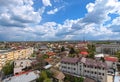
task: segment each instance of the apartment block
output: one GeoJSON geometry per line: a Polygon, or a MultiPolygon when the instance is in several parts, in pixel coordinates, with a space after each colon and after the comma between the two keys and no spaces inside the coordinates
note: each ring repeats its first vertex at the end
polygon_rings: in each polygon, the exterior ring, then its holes
{"type": "Polygon", "coordinates": [[[96,47],[96,51],[97,53],[101,53],[113,55],[119,50],[120,50],[120,44],[102,44],[97,46],[96,47]]]}
{"type": "Polygon", "coordinates": [[[7,61],[21,59],[27,59],[29,56],[30,58],[30,56],[33,52],[33,48],[32,47],[28,47],[30,48],[26,48],[17,50],[9,50],[0,52],[0,71],[4,65],[5,65],[7,61]]]}
{"type": "Polygon", "coordinates": [[[97,82],[107,82],[107,64],[104,62],[99,61],[87,58],[81,57],[83,58],[63,58],[61,61],[60,70],[65,73],[68,73],[74,75],[83,76],[95,79],[97,82]]]}

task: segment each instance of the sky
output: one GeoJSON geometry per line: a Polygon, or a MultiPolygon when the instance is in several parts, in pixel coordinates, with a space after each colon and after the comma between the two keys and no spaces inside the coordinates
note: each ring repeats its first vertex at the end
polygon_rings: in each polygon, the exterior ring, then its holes
{"type": "Polygon", "coordinates": [[[82,39],[89,40],[120,40],[120,0],[0,0],[0,41],[49,41],[68,40],[84,40],[82,39]]]}

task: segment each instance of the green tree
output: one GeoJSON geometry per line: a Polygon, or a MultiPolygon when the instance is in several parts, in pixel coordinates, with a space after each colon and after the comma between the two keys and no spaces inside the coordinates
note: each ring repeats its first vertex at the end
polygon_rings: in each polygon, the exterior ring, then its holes
{"type": "Polygon", "coordinates": [[[50,78],[51,78],[53,74],[50,70],[46,70],[47,77],[50,78]]]}
{"type": "Polygon", "coordinates": [[[118,59],[119,63],[120,61],[120,50],[116,52],[115,55],[118,59]]]}
{"type": "Polygon", "coordinates": [[[3,66],[2,71],[3,71],[5,75],[13,74],[14,63],[10,61],[8,62],[3,66]]]}
{"type": "Polygon", "coordinates": [[[52,77],[52,73],[48,70],[44,71],[41,71],[40,77],[35,81],[38,82],[52,82],[52,80],[50,78],[52,77]]]}
{"type": "Polygon", "coordinates": [[[94,58],[95,52],[95,45],[91,44],[89,44],[87,45],[88,49],[88,53],[89,53],[88,57],[90,58],[94,58]]]}
{"type": "Polygon", "coordinates": [[[63,47],[62,45],[61,52],[65,51],[64,45],[63,47]]]}
{"type": "Polygon", "coordinates": [[[69,52],[69,54],[74,54],[75,52],[75,51],[73,47],[72,46],[69,52]]]}
{"type": "Polygon", "coordinates": [[[42,82],[51,82],[53,81],[49,78],[47,78],[42,82]]]}

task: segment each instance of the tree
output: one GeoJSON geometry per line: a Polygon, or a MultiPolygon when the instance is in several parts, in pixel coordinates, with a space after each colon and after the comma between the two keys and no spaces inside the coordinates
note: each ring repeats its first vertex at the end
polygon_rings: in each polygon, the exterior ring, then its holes
{"type": "Polygon", "coordinates": [[[101,59],[104,63],[105,61],[105,60],[102,56],[101,59]]]}
{"type": "Polygon", "coordinates": [[[5,75],[13,74],[14,63],[10,61],[8,62],[3,66],[2,71],[3,71],[5,75]]]}
{"type": "Polygon", "coordinates": [[[84,80],[84,78],[82,77],[76,77],[71,75],[67,75],[66,73],[65,77],[66,75],[65,80],[65,82],[83,82],[84,80]]]}
{"type": "Polygon", "coordinates": [[[53,81],[49,78],[52,76],[47,75],[51,73],[49,72],[48,74],[48,71],[41,71],[40,77],[35,81],[38,82],[51,82],[53,81]]]}
{"type": "Polygon", "coordinates": [[[89,44],[87,45],[88,49],[88,53],[89,53],[88,57],[90,58],[94,58],[95,52],[95,45],[91,44],[92,45],[89,44]]]}
{"type": "Polygon", "coordinates": [[[61,52],[65,51],[64,45],[63,47],[62,45],[61,52]]]}
{"type": "Polygon", "coordinates": [[[73,47],[72,46],[69,52],[69,54],[74,54],[75,52],[75,51],[73,47]]]}
{"type": "Polygon", "coordinates": [[[49,78],[47,78],[42,82],[51,82],[53,81],[49,78]]]}
{"type": "Polygon", "coordinates": [[[43,82],[47,77],[47,75],[45,71],[41,71],[40,77],[35,81],[38,82],[43,82]]]}
{"type": "Polygon", "coordinates": [[[120,61],[120,50],[116,52],[115,55],[118,59],[119,63],[120,61]]]}

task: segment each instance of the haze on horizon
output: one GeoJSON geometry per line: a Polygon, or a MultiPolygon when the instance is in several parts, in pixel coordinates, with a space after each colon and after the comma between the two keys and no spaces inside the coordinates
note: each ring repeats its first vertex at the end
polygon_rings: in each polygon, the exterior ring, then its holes
{"type": "Polygon", "coordinates": [[[0,41],[47,41],[66,40],[82,40],[84,36],[85,40],[120,40],[120,13],[120,8],[119,10],[120,4],[120,0],[0,0],[0,41]]]}

